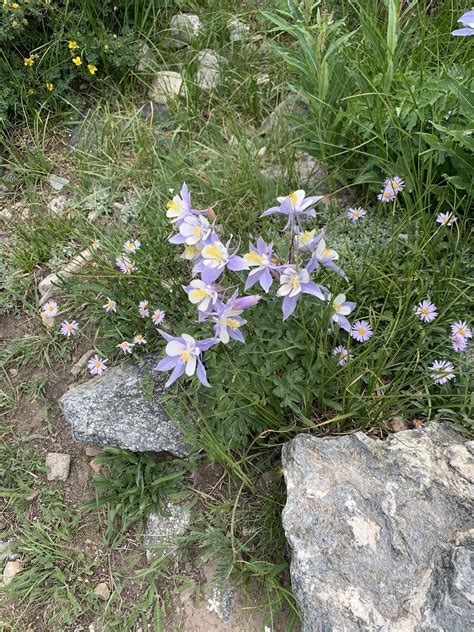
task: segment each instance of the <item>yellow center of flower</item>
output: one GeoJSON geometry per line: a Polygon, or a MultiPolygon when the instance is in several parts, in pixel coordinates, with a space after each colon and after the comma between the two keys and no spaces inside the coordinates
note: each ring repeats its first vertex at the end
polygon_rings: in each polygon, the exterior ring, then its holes
{"type": "Polygon", "coordinates": [[[197,288],[190,291],[190,297],[194,300],[202,301],[207,295],[207,291],[205,289],[201,288],[197,288]]]}
{"type": "Polygon", "coordinates": [[[126,265],[127,269],[131,270],[132,268],[133,270],[133,264],[131,262],[127,262],[126,265]]]}
{"type": "Polygon", "coordinates": [[[385,191],[384,193],[384,197],[389,198],[393,195],[392,194],[390,191],[385,191]]]}
{"type": "Polygon", "coordinates": [[[186,246],[184,250],[184,254],[187,256],[192,257],[197,254],[198,250],[196,246],[186,246]]]}
{"type": "Polygon", "coordinates": [[[255,264],[261,264],[263,260],[263,256],[258,253],[254,252],[249,252],[245,254],[244,259],[250,264],[254,263],[255,264]]]}
{"type": "Polygon", "coordinates": [[[353,212],[353,216],[358,217],[359,217],[360,213],[359,210],[355,209],[353,212]]]}
{"type": "Polygon", "coordinates": [[[135,337],[137,342],[140,342],[142,340],[143,336],[141,335],[136,335],[135,337]]]}
{"type": "Polygon", "coordinates": [[[327,257],[332,256],[333,252],[331,249],[327,248],[326,247],[323,251],[322,255],[323,257],[327,257]]]}
{"type": "Polygon", "coordinates": [[[67,331],[72,332],[74,328],[73,328],[72,324],[68,324],[67,327],[67,331]]]}
{"type": "Polygon", "coordinates": [[[339,311],[342,306],[342,304],[340,303],[335,303],[333,304],[335,311],[339,311]]]}
{"type": "Polygon", "coordinates": [[[462,336],[465,336],[465,331],[466,331],[464,327],[460,328],[458,333],[462,336]]]}
{"type": "Polygon", "coordinates": [[[101,366],[101,362],[97,361],[96,361],[94,366],[96,367],[94,368],[100,368],[101,366]]]}
{"type": "Polygon", "coordinates": [[[202,233],[202,229],[198,226],[192,228],[192,233],[194,237],[199,238],[201,237],[202,233]]]}
{"type": "Polygon", "coordinates": [[[427,315],[429,315],[429,311],[427,307],[423,307],[421,310],[422,314],[427,315]]]}
{"type": "Polygon", "coordinates": [[[180,210],[180,208],[179,203],[173,200],[169,200],[166,205],[168,209],[170,209],[179,212],[180,210]]]}
{"type": "Polygon", "coordinates": [[[232,329],[236,329],[240,327],[240,324],[236,319],[230,318],[228,319],[227,320],[227,326],[231,328],[232,329]]]}
{"type": "Polygon", "coordinates": [[[181,353],[180,358],[183,362],[187,362],[190,358],[191,354],[189,350],[186,349],[181,353]]]}
{"type": "Polygon", "coordinates": [[[54,306],[48,306],[48,310],[49,312],[53,312],[54,310],[54,306]]]}
{"type": "Polygon", "coordinates": [[[366,331],[365,327],[359,327],[358,329],[358,333],[362,335],[366,332],[366,331]]]}
{"type": "Polygon", "coordinates": [[[300,287],[300,283],[298,277],[296,276],[292,276],[290,279],[290,284],[292,287],[293,288],[298,288],[300,287]]]}
{"type": "Polygon", "coordinates": [[[448,223],[450,218],[448,217],[450,216],[445,216],[443,219],[443,223],[446,224],[448,223]]]}
{"type": "Polygon", "coordinates": [[[135,243],[133,241],[129,241],[128,243],[127,241],[127,248],[131,250],[135,249],[135,243]]]}
{"type": "Polygon", "coordinates": [[[297,193],[295,192],[291,192],[288,196],[289,199],[293,206],[295,206],[296,205],[298,200],[297,193]]]}
{"type": "Polygon", "coordinates": [[[215,259],[221,262],[225,261],[225,254],[221,252],[217,246],[215,245],[209,245],[209,246],[204,247],[203,252],[206,256],[210,258],[215,259]]]}

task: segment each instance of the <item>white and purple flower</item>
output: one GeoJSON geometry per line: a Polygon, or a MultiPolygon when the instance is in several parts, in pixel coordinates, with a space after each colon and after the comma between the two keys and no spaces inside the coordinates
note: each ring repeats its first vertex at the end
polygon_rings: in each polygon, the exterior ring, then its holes
{"type": "Polygon", "coordinates": [[[116,266],[120,269],[123,274],[129,275],[137,269],[133,261],[128,257],[124,255],[121,255],[116,258],[116,266]]]}
{"type": "Polygon", "coordinates": [[[356,340],[361,343],[366,341],[372,337],[373,332],[370,324],[366,320],[356,321],[353,326],[351,332],[351,336],[356,340]]]}
{"type": "Polygon", "coordinates": [[[472,332],[469,327],[466,321],[459,321],[451,324],[451,330],[453,335],[459,335],[466,338],[472,338],[472,332]]]}
{"type": "Polygon", "coordinates": [[[152,321],[155,325],[160,325],[164,320],[166,316],[166,312],[162,311],[164,310],[157,309],[155,310],[154,310],[151,317],[152,321]]]}
{"type": "Polygon", "coordinates": [[[261,297],[258,295],[252,295],[243,297],[239,297],[236,291],[227,302],[219,301],[216,305],[214,311],[206,315],[215,323],[214,330],[217,339],[226,344],[232,339],[245,343],[245,339],[240,329],[241,326],[245,325],[247,321],[240,316],[244,310],[254,306],[258,303],[261,297]]]}
{"type": "Polygon", "coordinates": [[[116,301],[108,297],[106,298],[107,302],[102,306],[107,313],[114,312],[114,314],[117,310],[117,305],[116,301]]]}
{"type": "Polygon", "coordinates": [[[324,196],[311,196],[306,199],[304,189],[291,192],[288,196],[281,196],[276,198],[280,205],[272,207],[266,210],[260,217],[268,216],[272,214],[279,213],[287,216],[288,220],[283,230],[285,230],[291,226],[301,228],[301,221],[310,217],[316,217],[316,212],[312,207],[324,196]]]}
{"type": "Polygon", "coordinates": [[[60,325],[60,333],[65,336],[67,337],[74,336],[76,333],[79,326],[79,324],[74,320],[70,322],[66,320],[60,325]]]}
{"type": "Polygon", "coordinates": [[[51,301],[46,302],[43,307],[42,310],[42,314],[45,316],[49,317],[53,317],[57,315],[59,311],[59,309],[58,304],[53,300],[49,300],[51,301]]]}
{"type": "Polygon", "coordinates": [[[188,246],[194,246],[205,243],[211,233],[212,228],[207,219],[202,215],[187,215],[182,221],[179,226],[179,233],[171,237],[168,241],[173,244],[185,244],[188,246]]]}
{"type": "Polygon", "coordinates": [[[224,245],[213,232],[209,239],[209,243],[203,247],[199,259],[196,263],[193,270],[193,274],[201,273],[203,280],[207,283],[212,283],[219,277],[226,268],[232,271],[236,271],[247,270],[249,266],[245,263],[244,259],[236,254],[231,254],[229,250],[230,240],[224,245]]]}
{"type": "Polygon", "coordinates": [[[445,213],[440,213],[436,218],[436,222],[442,225],[450,227],[457,221],[457,217],[451,212],[447,212],[445,213]]]}
{"type": "Polygon", "coordinates": [[[416,315],[418,315],[420,319],[424,322],[432,322],[436,318],[438,314],[436,305],[428,300],[424,300],[416,306],[415,306],[414,310],[416,315]]]}
{"type": "Polygon", "coordinates": [[[450,362],[445,360],[439,361],[437,360],[429,367],[430,375],[436,384],[442,385],[455,377],[454,368],[453,364],[450,362]]]}
{"type": "Polygon", "coordinates": [[[142,318],[145,318],[149,316],[149,301],[145,300],[143,300],[139,302],[138,310],[139,314],[142,318]]]}
{"type": "Polygon", "coordinates": [[[356,305],[354,302],[346,301],[346,297],[345,294],[338,294],[334,299],[332,303],[332,307],[334,312],[331,316],[331,322],[338,324],[342,329],[349,333],[351,332],[351,326],[347,318],[348,315],[355,309],[356,305]]]}
{"type": "Polygon", "coordinates": [[[134,344],[127,341],[124,341],[120,343],[115,346],[120,349],[125,354],[131,354],[133,350],[134,344]]]}
{"type": "Polygon", "coordinates": [[[134,336],[133,343],[135,345],[143,345],[147,344],[147,342],[143,334],[137,334],[134,336]]]}
{"type": "Polygon", "coordinates": [[[256,247],[249,243],[249,252],[243,256],[243,260],[251,270],[248,275],[245,287],[246,291],[258,282],[267,294],[273,282],[272,271],[277,271],[279,267],[272,258],[273,254],[273,243],[266,243],[260,236],[256,243],[256,247]]]}
{"type": "Polygon", "coordinates": [[[333,356],[337,357],[338,361],[337,364],[340,366],[344,366],[348,361],[353,359],[352,354],[350,355],[346,347],[342,345],[335,347],[332,351],[333,356]]]}
{"type": "Polygon", "coordinates": [[[191,303],[197,305],[198,311],[205,312],[209,310],[211,306],[215,304],[218,298],[217,286],[209,284],[202,280],[193,279],[188,286],[183,286],[183,288],[186,292],[191,303]]]}
{"type": "Polygon", "coordinates": [[[453,334],[451,337],[451,341],[454,351],[459,352],[465,351],[468,345],[468,339],[458,334],[453,334]]]}
{"type": "Polygon", "coordinates": [[[140,248],[141,244],[140,241],[136,240],[127,240],[123,245],[123,252],[128,254],[129,253],[133,253],[137,252],[140,248]]]}
{"type": "Polygon", "coordinates": [[[92,375],[100,375],[106,371],[107,367],[106,365],[107,359],[101,358],[96,354],[88,361],[88,369],[92,375]]]}
{"type": "Polygon", "coordinates": [[[283,303],[282,307],[283,315],[283,320],[285,320],[293,313],[300,298],[303,293],[315,296],[324,302],[329,294],[328,290],[323,286],[317,284],[311,280],[310,273],[307,268],[297,270],[294,265],[290,264],[283,267],[280,279],[280,286],[277,291],[277,296],[283,297],[283,303]]]}
{"type": "Polygon", "coordinates": [[[165,350],[166,356],[158,364],[154,369],[158,371],[166,371],[173,370],[165,386],[168,387],[181,376],[185,374],[190,377],[195,374],[200,382],[206,387],[210,386],[206,376],[205,368],[201,360],[202,353],[207,350],[218,342],[218,338],[211,338],[200,341],[196,341],[193,337],[187,334],[178,337],[174,337],[161,330],[158,331],[168,343],[165,350]]]}
{"type": "Polygon", "coordinates": [[[350,208],[347,212],[347,216],[352,222],[356,222],[366,215],[367,214],[366,210],[361,207],[356,207],[358,208],[350,208]]]}

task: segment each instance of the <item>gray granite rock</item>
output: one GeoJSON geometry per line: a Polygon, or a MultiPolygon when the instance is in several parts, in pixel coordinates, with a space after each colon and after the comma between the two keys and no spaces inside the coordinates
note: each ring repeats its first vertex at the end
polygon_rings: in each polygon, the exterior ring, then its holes
{"type": "Polygon", "coordinates": [[[171,36],[175,47],[180,48],[191,43],[194,38],[199,34],[202,29],[202,25],[198,16],[194,14],[180,13],[171,17],[171,36]]]}
{"type": "Polygon", "coordinates": [[[82,442],[95,445],[117,447],[138,452],[145,451],[167,451],[179,457],[189,455],[189,447],[185,443],[179,424],[169,418],[160,404],[160,400],[164,393],[163,379],[156,376],[152,378],[151,369],[157,364],[158,358],[152,355],[146,358],[142,366],[132,362],[110,368],[102,376],[94,378],[66,392],[59,401],[62,410],[71,427],[75,439],[82,442]],[[150,397],[146,396],[143,386],[146,374],[154,383],[154,392],[150,397]]]}
{"type": "Polygon", "coordinates": [[[302,434],[284,446],[282,456],[288,496],[283,515],[284,528],[292,551],[291,574],[293,590],[301,610],[303,632],[359,631],[384,632],[462,632],[474,629],[474,604],[472,483],[474,478],[473,445],[446,426],[434,424],[422,429],[401,431],[382,442],[360,433],[336,438],[317,438],[302,434]]]}
{"type": "Polygon", "coordinates": [[[165,553],[172,557],[176,557],[178,548],[176,541],[180,536],[184,535],[189,527],[191,520],[191,513],[188,507],[179,503],[168,502],[166,506],[163,514],[153,512],[149,514],[143,539],[143,543],[149,558],[165,553]]]}

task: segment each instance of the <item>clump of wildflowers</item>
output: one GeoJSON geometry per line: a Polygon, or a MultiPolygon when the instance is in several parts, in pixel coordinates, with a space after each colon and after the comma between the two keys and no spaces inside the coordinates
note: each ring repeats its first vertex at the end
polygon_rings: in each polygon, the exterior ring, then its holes
{"type": "Polygon", "coordinates": [[[428,300],[424,300],[414,308],[415,314],[419,316],[420,320],[424,322],[432,322],[436,318],[438,314],[436,305],[428,300]]]}
{"type": "MultiPolygon", "coordinates": [[[[231,239],[224,241],[216,231],[216,214],[209,209],[206,218],[203,213],[192,208],[188,187],[184,184],[179,195],[175,195],[167,205],[167,216],[173,225],[174,232],[167,241],[186,246],[180,258],[193,262],[192,280],[183,288],[192,304],[196,305],[198,312],[198,322],[212,322],[215,337],[198,341],[186,333],[177,338],[159,331],[168,342],[166,349],[167,356],[161,360],[156,369],[162,371],[172,370],[167,387],[183,374],[190,376],[196,374],[201,383],[209,386],[201,360],[202,352],[219,343],[227,344],[232,340],[246,342],[242,329],[248,323],[242,316],[244,311],[256,305],[261,300],[259,295],[239,296],[237,289],[232,293],[217,280],[223,275],[232,272],[248,271],[244,289],[249,289],[258,283],[267,295],[275,280],[278,285],[276,296],[282,298],[283,321],[290,317],[303,294],[312,295],[325,302],[330,296],[329,290],[312,279],[312,272],[323,267],[347,277],[335,263],[340,255],[326,245],[323,230],[316,235],[316,230],[302,230],[302,224],[316,214],[314,206],[323,196],[306,197],[304,190],[298,190],[284,197],[277,197],[279,205],[266,210],[261,217],[277,214],[286,215],[288,219],[284,229],[288,234],[288,255],[286,260],[282,260],[274,253],[273,244],[258,236],[254,244],[250,243],[248,252],[242,256],[238,254],[237,249],[231,250],[231,239]]],[[[347,316],[355,307],[355,303],[347,302],[344,295],[339,295],[335,300],[332,320],[349,333],[351,329],[347,316]]],[[[157,309],[152,316],[153,323],[159,324],[160,313],[157,309]]]]}
{"type": "Polygon", "coordinates": [[[466,338],[472,338],[472,332],[468,325],[466,321],[459,321],[451,324],[451,330],[453,335],[459,335],[466,338]]]}
{"type": "Polygon", "coordinates": [[[455,377],[454,368],[453,364],[450,362],[445,360],[439,361],[438,360],[433,362],[429,369],[432,378],[436,384],[442,385],[455,377]]]}
{"type": "Polygon", "coordinates": [[[116,258],[116,264],[123,274],[129,275],[137,269],[133,261],[126,256],[121,255],[116,258]]]}

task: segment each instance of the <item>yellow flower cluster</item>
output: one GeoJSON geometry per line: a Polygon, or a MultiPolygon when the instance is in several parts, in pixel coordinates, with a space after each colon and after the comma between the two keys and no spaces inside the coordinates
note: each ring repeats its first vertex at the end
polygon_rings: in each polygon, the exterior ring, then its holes
{"type": "MultiPolygon", "coordinates": [[[[70,51],[75,51],[80,48],[79,44],[74,40],[70,40],[68,43],[68,47],[70,51]]],[[[77,55],[72,58],[72,63],[78,67],[82,65],[82,59],[80,55],[77,55]]],[[[93,75],[97,72],[97,67],[93,64],[89,63],[87,66],[88,71],[93,75]]]]}

